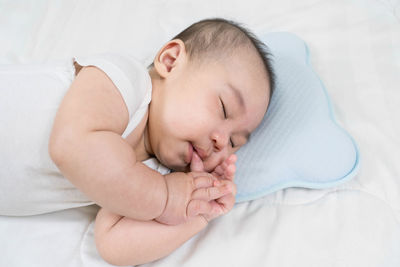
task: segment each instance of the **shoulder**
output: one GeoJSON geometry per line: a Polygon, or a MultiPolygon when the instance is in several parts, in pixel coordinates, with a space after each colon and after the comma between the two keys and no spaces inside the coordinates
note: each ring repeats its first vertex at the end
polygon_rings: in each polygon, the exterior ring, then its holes
{"type": "Polygon", "coordinates": [[[142,62],[141,62],[133,56],[127,53],[111,52],[96,54],[94,55],[74,58],[75,62],[81,66],[95,66],[104,72],[110,79],[121,94],[125,102],[129,112],[130,117],[141,107],[148,104],[150,102],[152,89],[150,76],[147,69],[142,62]]]}
{"type": "Polygon", "coordinates": [[[142,62],[141,62],[133,56],[129,54],[125,53],[126,54],[115,52],[105,52],[107,53],[96,54],[88,56],[80,56],[74,57],[74,61],[81,66],[95,66],[99,68],[104,71],[107,75],[111,76],[117,74],[122,74],[133,84],[146,86],[147,85],[151,85],[151,81],[147,69],[142,62]]]}

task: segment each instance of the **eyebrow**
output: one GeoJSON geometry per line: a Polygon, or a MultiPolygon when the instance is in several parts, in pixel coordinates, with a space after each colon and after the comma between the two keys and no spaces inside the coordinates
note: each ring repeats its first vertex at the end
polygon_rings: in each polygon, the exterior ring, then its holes
{"type": "Polygon", "coordinates": [[[235,97],[237,102],[239,103],[240,107],[242,107],[245,111],[246,109],[243,96],[241,92],[235,87],[232,84],[228,83],[228,85],[231,89],[234,94],[235,97]]]}

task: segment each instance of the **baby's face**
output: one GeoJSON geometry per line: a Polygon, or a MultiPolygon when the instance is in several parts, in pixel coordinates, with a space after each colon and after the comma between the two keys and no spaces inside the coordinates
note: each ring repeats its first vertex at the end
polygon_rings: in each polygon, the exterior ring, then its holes
{"type": "Polygon", "coordinates": [[[154,155],[165,165],[177,171],[188,171],[193,153],[197,153],[202,160],[206,171],[211,171],[230,155],[235,152],[247,142],[249,134],[259,125],[266,111],[269,100],[269,85],[262,62],[255,52],[243,48],[232,54],[230,58],[217,61],[210,60],[199,66],[191,65],[187,57],[176,63],[172,72],[163,79],[153,80],[153,98],[150,105],[148,129],[149,133],[149,140],[154,155]]]}

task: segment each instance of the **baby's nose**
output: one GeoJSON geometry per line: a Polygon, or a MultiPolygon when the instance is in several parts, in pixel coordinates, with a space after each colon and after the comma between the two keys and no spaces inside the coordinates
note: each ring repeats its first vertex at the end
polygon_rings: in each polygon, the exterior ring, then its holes
{"type": "Polygon", "coordinates": [[[212,139],[214,148],[217,152],[221,151],[228,145],[229,139],[228,135],[222,132],[215,132],[214,134],[213,132],[212,139]]]}

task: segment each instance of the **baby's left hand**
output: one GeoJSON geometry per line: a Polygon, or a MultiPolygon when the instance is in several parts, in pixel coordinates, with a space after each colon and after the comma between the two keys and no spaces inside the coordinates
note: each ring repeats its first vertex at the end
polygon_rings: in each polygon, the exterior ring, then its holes
{"type": "MultiPolygon", "coordinates": [[[[200,214],[208,221],[218,217],[229,212],[233,208],[235,201],[235,197],[237,189],[234,183],[234,176],[236,169],[235,164],[237,159],[237,155],[231,154],[224,162],[217,166],[211,174],[217,179],[214,186],[224,186],[228,185],[232,188],[231,193],[225,195],[215,200],[210,201],[214,207],[210,213],[204,214],[200,214]]],[[[204,171],[203,165],[199,157],[194,157],[191,166],[191,171],[204,171]]],[[[196,192],[195,190],[192,197],[195,198],[196,192]]],[[[201,188],[197,189],[201,191],[201,188]]]]}

